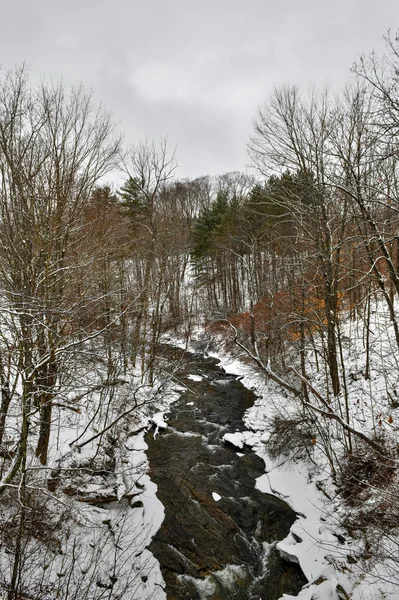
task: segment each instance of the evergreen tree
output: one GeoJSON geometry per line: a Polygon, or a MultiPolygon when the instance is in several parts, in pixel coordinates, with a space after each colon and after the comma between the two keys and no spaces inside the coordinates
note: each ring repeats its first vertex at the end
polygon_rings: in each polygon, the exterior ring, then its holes
{"type": "Polygon", "coordinates": [[[126,212],[133,223],[141,222],[147,215],[148,211],[148,207],[145,195],[143,193],[143,187],[138,178],[130,177],[121,187],[118,194],[121,199],[121,205],[126,212]]]}

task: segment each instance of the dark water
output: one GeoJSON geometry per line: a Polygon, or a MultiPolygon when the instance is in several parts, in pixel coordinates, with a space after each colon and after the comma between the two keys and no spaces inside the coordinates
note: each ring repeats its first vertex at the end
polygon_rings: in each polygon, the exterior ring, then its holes
{"type": "Polygon", "coordinates": [[[180,374],[181,379],[189,389],[172,406],[168,415],[168,428],[154,439],[152,431],[146,435],[151,478],[158,486],[157,496],[165,507],[165,519],[149,548],[159,561],[166,584],[168,600],[195,599],[277,600],[284,593],[296,594],[306,582],[299,567],[280,559],[274,543],[286,537],[296,514],[279,498],[255,490],[255,479],[264,473],[264,462],[246,447],[237,455],[237,449],[223,442],[224,433],[244,430],[242,420],[245,410],[254,404],[256,397],[233,376],[226,374],[214,360],[191,354],[186,356],[180,374]],[[202,381],[196,382],[186,378],[189,373],[203,376],[202,381]],[[212,491],[221,496],[219,501],[213,500],[212,491]]]}

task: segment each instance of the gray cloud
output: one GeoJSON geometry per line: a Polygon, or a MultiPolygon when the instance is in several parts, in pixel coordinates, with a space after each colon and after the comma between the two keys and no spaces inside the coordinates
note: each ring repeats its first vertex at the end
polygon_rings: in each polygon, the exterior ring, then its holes
{"type": "Polygon", "coordinates": [[[275,85],[290,81],[305,83],[329,81],[334,88],[349,77],[350,66],[360,53],[382,48],[381,38],[389,27],[397,27],[397,0],[338,0],[334,3],[312,0],[287,0],[283,3],[269,0],[205,0],[195,3],[188,0],[87,0],[60,2],[52,0],[1,0],[2,18],[0,22],[0,59],[6,68],[25,61],[31,68],[32,78],[37,81],[43,78],[63,79],[68,84],[83,82],[112,113],[129,142],[167,136],[172,147],[177,146],[180,176],[193,176],[246,168],[246,146],[251,130],[251,121],[257,107],[275,85]]]}

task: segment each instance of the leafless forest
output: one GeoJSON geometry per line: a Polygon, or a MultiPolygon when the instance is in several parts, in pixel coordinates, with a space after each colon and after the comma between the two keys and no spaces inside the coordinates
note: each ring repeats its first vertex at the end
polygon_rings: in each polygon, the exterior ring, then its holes
{"type": "MultiPolygon", "coordinates": [[[[352,534],[364,540],[364,555],[392,558],[397,549],[395,534],[399,523],[397,420],[399,351],[399,40],[394,36],[386,38],[386,56],[363,56],[355,63],[349,84],[336,96],[327,89],[277,88],[258,110],[248,150],[253,167],[251,173],[233,173],[179,181],[175,176],[177,156],[164,141],[125,148],[109,114],[95,106],[85,90],[48,85],[32,88],[25,68],[2,73],[0,85],[0,382],[0,583],[6,600],[64,598],[134,598],[132,583],[120,564],[135,561],[134,539],[114,562],[118,573],[104,585],[96,577],[102,560],[99,549],[88,548],[86,557],[74,551],[74,527],[83,520],[78,507],[120,499],[116,484],[123,476],[122,445],[128,431],[145,411],[149,414],[173,380],[173,370],[166,368],[162,343],[166,337],[220,344],[297,399],[297,415],[275,421],[272,436],[274,453],[301,446],[311,459],[312,444],[321,446],[346,510],[346,525],[352,534]],[[109,485],[108,497],[79,497],[79,477],[102,477],[109,485]],[[352,392],[355,379],[369,390],[377,362],[385,393],[360,399],[352,392]],[[356,344],[362,346],[364,361],[355,373],[345,359],[356,344]],[[115,191],[103,182],[117,169],[123,172],[124,184],[115,191]],[[359,402],[366,404],[364,427],[359,419],[359,402]],[[85,559],[99,568],[78,569],[85,559]]],[[[134,477],[121,496],[131,502],[134,477]]]]}

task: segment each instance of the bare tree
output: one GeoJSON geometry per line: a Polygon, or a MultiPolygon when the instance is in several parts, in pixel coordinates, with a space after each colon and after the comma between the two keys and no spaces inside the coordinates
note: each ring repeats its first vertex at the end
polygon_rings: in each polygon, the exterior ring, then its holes
{"type": "Polygon", "coordinates": [[[314,263],[311,269],[315,274],[319,268],[324,280],[322,292],[326,323],[327,357],[332,387],[335,396],[339,395],[340,385],[338,358],[337,331],[340,271],[340,255],[345,234],[347,207],[344,199],[340,199],[332,183],[335,169],[335,163],[332,156],[332,133],[335,127],[334,110],[326,89],[319,93],[312,89],[307,100],[301,99],[298,87],[285,87],[274,91],[268,104],[260,108],[255,123],[255,133],[249,146],[249,151],[256,167],[263,175],[288,170],[301,175],[303,185],[284,189],[284,196],[274,199],[289,212],[297,230],[296,243],[301,239],[306,261],[314,263]]]}
{"type": "MultiPolygon", "coordinates": [[[[36,450],[41,462],[46,464],[52,417],[52,403],[62,376],[64,355],[83,337],[70,327],[67,335],[67,324],[72,322],[80,304],[91,301],[86,298],[72,298],[70,288],[75,284],[77,271],[91,259],[87,255],[78,258],[80,217],[97,181],[118,164],[120,141],[114,132],[110,116],[101,109],[95,111],[90,98],[81,87],[67,91],[61,86],[52,87],[44,84],[38,89],[30,88],[27,71],[23,68],[4,75],[0,85],[0,238],[0,285],[4,305],[3,320],[15,353],[12,381],[4,383],[12,389],[17,379],[22,392],[14,399],[20,404],[19,441],[15,457],[1,484],[0,489],[12,481],[19,469],[24,467],[28,439],[31,434],[32,416],[39,414],[39,431],[36,450]]],[[[4,419],[7,401],[3,406],[2,419],[4,419]]]]}
{"type": "Polygon", "coordinates": [[[169,284],[167,278],[168,274],[164,262],[168,255],[168,247],[165,253],[165,240],[171,236],[165,224],[165,208],[162,201],[168,197],[165,193],[167,185],[172,179],[176,166],[174,152],[169,153],[166,140],[162,140],[157,148],[156,144],[142,143],[132,148],[127,158],[124,159],[124,169],[129,179],[125,197],[135,229],[136,242],[134,254],[135,284],[137,288],[137,299],[133,336],[135,348],[141,346],[141,369],[152,383],[154,376],[154,365],[156,344],[159,339],[163,308],[166,296],[166,290],[169,284]]]}

